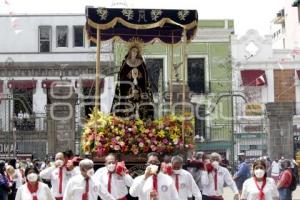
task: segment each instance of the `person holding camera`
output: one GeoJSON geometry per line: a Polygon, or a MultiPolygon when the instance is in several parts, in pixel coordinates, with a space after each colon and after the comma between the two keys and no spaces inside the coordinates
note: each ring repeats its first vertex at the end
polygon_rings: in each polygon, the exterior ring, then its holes
{"type": "Polygon", "coordinates": [[[108,200],[115,199],[126,200],[126,196],[128,195],[128,188],[126,188],[132,186],[133,179],[127,172],[127,170],[124,163],[119,162],[118,163],[114,154],[110,154],[105,157],[105,167],[103,167],[97,170],[94,176],[95,180],[99,182],[104,194],[109,193],[110,197],[102,197],[101,196],[102,200],[108,200]]]}
{"type": "Polygon", "coordinates": [[[130,195],[134,197],[138,197],[141,200],[179,200],[178,192],[177,192],[174,181],[172,179],[169,175],[163,173],[159,171],[160,166],[160,162],[158,153],[153,152],[148,154],[147,159],[146,169],[144,175],[141,175],[135,178],[131,187],[129,191],[130,195]]]}
{"type": "Polygon", "coordinates": [[[67,184],[71,177],[72,177],[78,174],[77,173],[74,169],[74,166],[62,152],[60,152],[56,154],[55,159],[55,163],[53,167],[50,167],[45,169],[40,172],[40,176],[42,179],[51,180],[51,184],[52,186],[51,191],[56,200],[63,200],[63,196],[65,188],[67,184]]]}

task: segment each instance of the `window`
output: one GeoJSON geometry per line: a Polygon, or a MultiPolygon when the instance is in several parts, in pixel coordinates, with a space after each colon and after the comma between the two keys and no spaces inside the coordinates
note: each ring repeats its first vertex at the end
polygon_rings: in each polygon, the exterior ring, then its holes
{"type": "Polygon", "coordinates": [[[56,35],[57,47],[67,47],[68,45],[68,27],[66,26],[57,26],[56,29],[56,35]]]}
{"type": "Polygon", "coordinates": [[[206,114],[205,110],[205,108],[206,110],[205,105],[200,105],[200,107],[199,105],[195,111],[196,113],[197,111],[195,118],[195,135],[198,135],[204,137],[202,138],[207,138],[206,132],[205,115],[206,114]]]}
{"type": "Polygon", "coordinates": [[[26,131],[31,131],[35,129],[35,120],[33,117],[32,109],[33,107],[33,90],[31,89],[13,89],[14,102],[13,106],[14,112],[14,125],[17,130],[26,131]]]}
{"type": "Polygon", "coordinates": [[[205,66],[205,59],[203,58],[188,58],[188,85],[190,89],[190,91],[197,93],[205,93],[205,70],[204,72],[205,66]]]}
{"type": "Polygon", "coordinates": [[[51,46],[51,27],[49,26],[42,26],[40,27],[39,28],[39,52],[50,52],[51,46]]]}
{"type": "Polygon", "coordinates": [[[74,32],[73,39],[73,43],[74,47],[83,47],[84,45],[84,41],[83,26],[74,26],[73,29],[73,34],[74,32]]]}

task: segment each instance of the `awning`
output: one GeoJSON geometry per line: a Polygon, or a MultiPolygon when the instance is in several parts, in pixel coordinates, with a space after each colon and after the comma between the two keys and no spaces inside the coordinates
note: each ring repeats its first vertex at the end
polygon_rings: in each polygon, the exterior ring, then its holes
{"type": "Polygon", "coordinates": [[[165,43],[172,44],[180,42],[185,29],[188,42],[192,39],[196,32],[198,23],[198,15],[197,10],[177,10],[155,9],[129,9],[107,8],[100,8],[86,7],[86,16],[87,20],[86,25],[86,29],[88,38],[96,42],[97,36],[97,29],[101,29],[100,35],[100,39],[104,41],[118,37],[124,41],[130,41],[133,39],[137,38],[146,43],[151,42],[156,39],[158,39],[165,43]]]}
{"type": "Polygon", "coordinates": [[[242,70],[241,72],[242,84],[245,86],[262,86],[267,84],[267,79],[264,70],[242,70]]]}
{"type": "Polygon", "coordinates": [[[58,80],[43,80],[41,84],[42,86],[42,88],[47,89],[52,88],[50,87],[55,87],[57,81],[60,81],[58,80]]]}
{"type": "MultiPolygon", "coordinates": [[[[88,88],[94,88],[95,86],[95,79],[85,79],[81,80],[76,80],[75,85],[75,87],[88,88]]],[[[104,81],[105,83],[104,79],[100,79],[100,88],[103,89],[104,87],[104,81]]]]}
{"type": "Polygon", "coordinates": [[[35,89],[36,87],[36,82],[38,81],[34,80],[11,80],[9,81],[8,81],[7,85],[9,89],[35,89]]]}
{"type": "Polygon", "coordinates": [[[42,86],[42,88],[46,89],[50,89],[52,87],[56,87],[54,86],[61,85],[69,84],[72,82],[69,80],[43,80],[41,84],[42,86]]]}
{"type": "Polygon", "coordinates": [[[300,0],[295,0],[292,5],[294,7],[298,7],[300,4],[300,0]]]}

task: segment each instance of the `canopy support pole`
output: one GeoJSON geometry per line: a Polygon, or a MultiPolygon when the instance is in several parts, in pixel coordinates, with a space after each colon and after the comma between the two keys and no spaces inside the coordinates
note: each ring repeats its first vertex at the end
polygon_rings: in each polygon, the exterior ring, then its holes
{"type": "Polygon", "coordinates": [[[185,99],[186,87],[185,89],[186,81],[186,45],[187,39],[186,35],[186,31],[184,28],[183,32],[183,36],[182,49],[181,53],[183,69],[182,72],[183,73],[182,76],[182,118],[183,116],[182,125],[182,132],[183,148],[185,147],[185,99]]]}
{"type": "Polygon", "coordinates": [[[100,98],[101,93],[100,92],[100,53],[101,45],[100,30],[101,29],[97,28],[97,40],[96,57],[96,68],[95,85],[96,83],[95,90],[95,107],[101,111],[100,98]]]}
{"type": "Polygon", "coordinates": [[[173,103],[173,74],[174,62],[173,58],[174,60],[174,39],[173,30],[172,33],[172,37],[171,52],[171,60],[170,75],[170,87],[169,85],[170,89],[170,109],[172,115],[173,113],[172,107],[173,103]]]}

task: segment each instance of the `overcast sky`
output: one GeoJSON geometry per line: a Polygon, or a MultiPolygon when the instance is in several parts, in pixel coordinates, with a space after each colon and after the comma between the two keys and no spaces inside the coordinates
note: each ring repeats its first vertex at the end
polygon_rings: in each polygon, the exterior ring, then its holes
{"type": "MultiPolygon", "coordinates": [[[[269,34],[270,21],[275,17],[277,12],[283,7],[283,0],[126,0],[127,7],[138,8],[154,8],[185,9],[197,9],[198,13],[199,19],[233,19],[235,22],[235,31],[238,35],[242,35],[249,29],[257,29],[262,35],[269,34]]],[[[123,0],[0,0],[0,14],[19,13],[25,14],[42,13],[84,13],[85,5],[112,7],[112,5],[122,1],[123,0]]]]}

